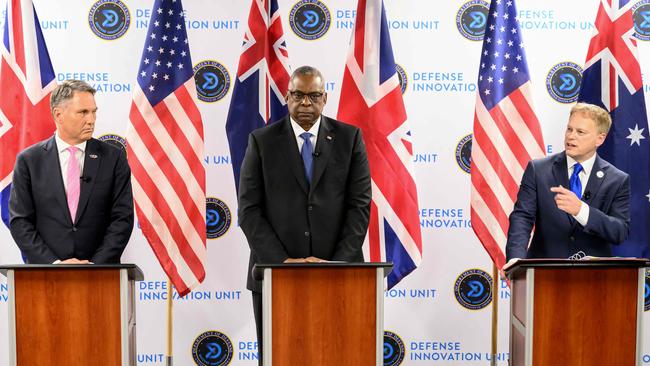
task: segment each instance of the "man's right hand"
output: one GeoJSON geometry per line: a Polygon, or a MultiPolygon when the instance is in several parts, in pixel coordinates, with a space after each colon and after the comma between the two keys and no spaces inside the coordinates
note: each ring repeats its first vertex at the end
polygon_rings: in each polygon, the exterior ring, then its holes
{"type": "Polygon", "coordinates": [[[282,263],[305,263],[307,262],[305,258],[288,258],[282,263]]]}
{"type": "Polygon", "coordinates": [[[57,263],[60,264],[92,264],[87,260],[80,260],[76,258],[70,258],[57,263]]]}

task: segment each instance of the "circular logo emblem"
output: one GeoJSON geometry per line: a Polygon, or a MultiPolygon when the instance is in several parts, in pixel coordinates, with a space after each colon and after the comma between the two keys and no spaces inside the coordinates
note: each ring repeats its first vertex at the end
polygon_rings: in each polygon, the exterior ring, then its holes
{"type": "Polygon", "coordinates": [[[457,145],[455,152],[455,155],[457,163],[462,170],[467,173],[470,173],[471,161],[471,151],[472,139],[473,135],[469,134],[462,138],[457,145]]]}
{"type": "Polygon", "coordinates": [[[114,40],[123,36],[128,30],[130,23],[130,14],[126,5],[119,0],[99,0],[93,4],[90,10],[88,19],[90,27],[94,34],[103,39],[108,40],[114,40]]]}
{"type": "Polygon", "coordinates": [[[463,37],[473,41],[482,41],[485,33],[486,26],[489,9],[489,4],[483,0],[471,0],[461,6],[456,15],[456,20],[457,28],[463,37]]]}
{"type": "Polygon", "coordinates": [[[635,33],[636,38],[643,41],[650,41],[650,0],[641,0],[634,5],[632,9],[633,13],[633,17],[635,33]]]}
{"type": "Polygon", "coordinates": [[[308,40],[314,40],[322,37],[329,29],[331,22],[330,10],[321,1],[315,0],[301,0],[292,7],[289,16],[289,21],[292,31],[299,37],[308,40]]]}
{"type": "Polygon", "coordinates": [[[206,219],[207,239],[213,239],[218,238],[225,234],[231,225],[231,212],[227,205],[219,199],[212,197],[206,197],[206,219]]]}
{"type": "Polygon", "coordinates": [[[479,269],[471,269],[462,273],[456,280],[454,287],[455,298],[464,307],[471,310],[479,310],[485,308],[492,300],[492,277],[486,272],[479,269]]]}
{"type": "Polygon", "coordinates": [[[228,336],[218,331],[206,331],[198,336],[195,340],[192,347],[192,355],[196,365],[203,366],[223,366],[227,365],[231,362],[233,355],[233,347],[231,341],[228,336]]]}
{"type": "Polygon", "coordinates": [[[193,69],[198,97],[201,101],[212,103],[220,100],[228,93],[230,86],[230,76],[226,68],[220,62],[209,60],[198,63],[193,69]]]}
{"type": "Polygon", "coordinates": [[[580,86],[582,78],[582,68],[574,62],[562,62],[557,64],[551,69],[547,75],[546,81],[547,91],[552,98],[561,103],[572,103],[576,101],[580,90],[580,86]]]}
{"type": "Polygon", "coordinates": [[[404,343],[400,337],[397,334],[390,331],[384,331],[384,359],[383,366],[396,366],[401,365],[405,357],[405,348],[404,343]]]}
{"type": "Polygon", "coordinates": [[[650,311],[650,271],[646,270],[645,273],[645,308],[644,306],[645,311],[650,311]]]}
{"type": "Polygon", "coordinates": [[[406,92],[408,84],[408,80],[407,75],[402,66],[398,64],[395,64],[396,70],[399,80],[402,95],[406,92]]]}
{"type": "Polygon", "coordinates": [[[104,134],[106,135],[99,136],[97,139],[119,148],[123,150],[126,150],[126,140],[122,137],[118,135],[112,134],[104,134]]]}

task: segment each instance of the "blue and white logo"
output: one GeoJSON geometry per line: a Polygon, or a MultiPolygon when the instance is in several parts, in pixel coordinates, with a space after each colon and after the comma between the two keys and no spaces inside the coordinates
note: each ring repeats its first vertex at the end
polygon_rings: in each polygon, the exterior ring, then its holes
{"type": "Polygon", "coordinates": [[[317,0],[301,0],[292,7],[289,16],[289,21],[292,31],[299,37],[308,40],[315,40],[324,36],[330,28],[331,22],[331,17],[330,12],[326,5],[322,2],[317,0]]]}
{"type": "Polygon", "coordinates": [[[210,103],[218,101],[224,98],[227,94],[230,88],[230,75],[226,68],[219,62],[211,60],[207,60],[199,63],[193,68],[198,98],[202,101],[210,103]]]}
{"type": "Polygon", "coordinates": [[[212,197],[206,197],[206,219],[207,239],[215,239],[221,237],[227,232],[231,225],[231,212],[228,206],[222,200],[212,197]]]}
{"type": "Polygon", "coordinates": [[[119,148],[122,150],[126,151],[126,141],[124,137],[114,134],[106,134],[99,136],[97,139],[119,148]]]}
{"type": "Polygon", "coordinates": [[[489,4],[483,0],[471,0],[461,6],[456,15],[456,22],[457,28],[463,37],[473,41],[482,41],[485,31],[489,9],[489,4]]]}
{"type": "Polygon", "coordinates": [[[389,331],[384,331],[384,351],[383,355],[384,359],[383,366],[397,366],[401,365],[405,357],[405,347],[403,342],[400,336],[393,332],[389,331]]]}
{"type": "Polygon", "coordinates": [[[645,311],[650,311],[650,271],[646,270],[645,287],[645,298],[644,307],[645,311]]]}
{"type": "Polygon", "coordinates": [[[118,0],[99,0],[93,4],[90,10],[88,20],[92,32],[99,37],[106,40],[114,40],[123,36],[127,31],[130,25],[131,20],[129,11],[125,4],[118,0]]]}
{"type": "Polygon", "coordinates": [[[454,294],[459,304],[468,309],[473,310],[479,310],[484,308],[490,304],[492,300],[492,277],[485,271],[478,269],[471,269],[462,273],[456,280],[454,287],[454,294]]]}
{"type": "Polygon", "coordinates": [[[582,79],[582,68],[577,64],[573,62],[562,62],[553,66],[547,75],[546,82],[547,90],[550,96],[555,100],[561,103],[572,103],[576,101],[580,90],[580,86],[582,79]]]}
{"type": "Polygon", "coordinates": [[[455,152],[456,161],[458,165],[464,172],[469,174],[471,170],[471,154],[472,140],[473,136],[472,134],[468,134],[461,139],[457,145],[455,152]]]}
{"type": "Polygon", "coordinates": [[[233,355],[233,348],[231,340],[224,333],[217,331],[206,331],[198,336],[195,340],[192,347],[192,354],[195,364],[201,366],[226,366],[231,362],[233,355]]]}
{"type": "Polygon", "coordinates": [[[408,85],[408,78],[406,73],[402,66],[398,64],[395,64],[398,77],[400,85],[402,95],[406,92],[408,85]]]}
{"type": "Polygon", "coordinates": [[[633,18],[635,33],[635,37],[640,40],[645,41],[650,41],[650,0],[641,0],[636,3],[632,8],[633,14],[633,18]]]}

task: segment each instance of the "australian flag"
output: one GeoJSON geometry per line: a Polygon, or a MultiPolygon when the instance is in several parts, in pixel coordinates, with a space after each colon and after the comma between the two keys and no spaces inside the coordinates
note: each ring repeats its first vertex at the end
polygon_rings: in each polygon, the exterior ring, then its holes
{"type": "Polygon", "coordinates": [[[630,235],[627,241],[618,246],[613,247],[614,255],[629,257],[641,257],[650,258],[650,164],[650,140],[648,136],[648,122],[643,90],[643,85],[635,36],[632,6],[634,2],[627,0],[601,0],[595,23],[596,31],[590,43],[579,97],[579,101],[595,104],[604,108],[610,112],[613,123],[605,143],[600,147],[598,153],[603,158],[630,175],[631,189],[630,209],[631,223],[630,235]]]}
{"type": "Polygon", "coordinates": [[[288,53],[277,0],[253,0],[250,10],[247,29],[244,36],[243,46],[226,124],[226,132],[229,144],[235,184],[238,190],[241,165],[244,157],[250,132],[271,122],[276,121],[285,116],[288,112],[284,97],[287,93],[289,80],[289,70],[288,53]]]}

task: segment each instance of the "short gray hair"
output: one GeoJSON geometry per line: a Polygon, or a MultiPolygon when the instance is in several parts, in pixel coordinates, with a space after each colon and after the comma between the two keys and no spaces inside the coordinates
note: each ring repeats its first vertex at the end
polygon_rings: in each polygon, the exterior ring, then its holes
{"type": "Polygon", "coordinates": [[[323,87],[324,89],[325,82],[324,78],[322,74],[319,70],[314,67],[306,65],[297,68],[293,72],[290,79],[290,85],[293,85],[293,81],[296,77],[301,76],[311,76],[318,77],[321,81],[323,87]]]}
{"type": "Polygon", "coordinates": [[[78,92],[86,92],[90,93],[94,95],[96,93],[96,89],[95,89],[85,81],[70,79],[71,80],[66,80],[57,86],[52,92],[50,99],[50,107],[52,114],[54,109],[72,98],[75,91],[78,92]]]}

